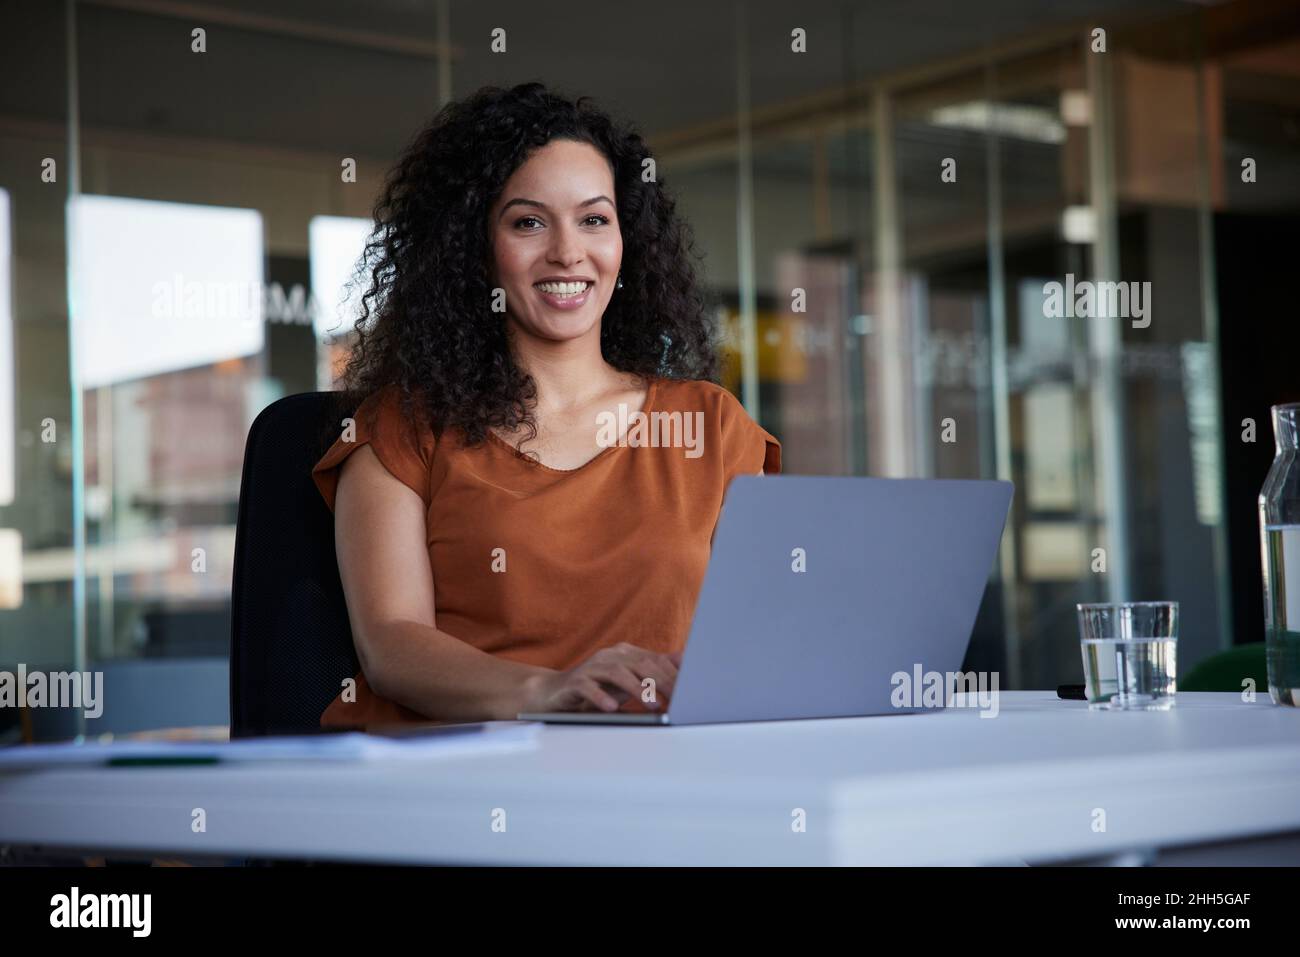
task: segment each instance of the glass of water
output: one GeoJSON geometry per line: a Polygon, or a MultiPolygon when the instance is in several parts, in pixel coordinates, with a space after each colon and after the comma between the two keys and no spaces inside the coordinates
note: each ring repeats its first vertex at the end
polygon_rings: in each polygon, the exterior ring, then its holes
{"type": "Polygon", "coordinates": [[[1174,704],[1176,690],[1176,649],[1179,607],[1177,602],[1127,602],[1077,605],[1087,701],[1092,710],[1166,710],[1174,704]]]}

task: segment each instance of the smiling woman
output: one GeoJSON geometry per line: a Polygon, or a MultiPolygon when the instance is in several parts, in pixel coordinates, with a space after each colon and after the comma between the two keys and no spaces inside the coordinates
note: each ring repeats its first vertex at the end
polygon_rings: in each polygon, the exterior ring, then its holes
{"type": "Polygon", "coordinates": [[[716,335],[689,257],[690,235],[662,184],[640,178],[648,151],[637,134],[590,106],[528,83],[507,91],[491,87],[443,109],[401,157],[375,210],[376,236],[366,251],[371,283],[340,393],[343,428],[313,470],[317,487],[335,513],[339,565],[362,672],[326,710],[322,723],[356,725],[395,720],[512,718],[521,711],[667,706],[726,487],[736,474],[780,471],[780,447],[714,379],[716,335]],[[667,443],[608,433],[612,415],[619,421],[691,421],[690,449],[673,448],[688,430],[666,430],[667,443]]]}

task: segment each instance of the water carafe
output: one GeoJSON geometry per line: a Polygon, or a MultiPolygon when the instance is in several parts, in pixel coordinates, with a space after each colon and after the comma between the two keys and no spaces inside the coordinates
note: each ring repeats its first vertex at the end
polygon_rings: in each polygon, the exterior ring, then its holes
{"type": "Polygon", "coordinates": [[[1300,706],[1300,468],[1297,464],[1297,441],[1300,424],[1300,403],[1274,406],[1271,411],[1277,452],[1258,499],[1261,530],[1264,590],[1267,669],[1270,695],[1275,704],[1300,706]]]}

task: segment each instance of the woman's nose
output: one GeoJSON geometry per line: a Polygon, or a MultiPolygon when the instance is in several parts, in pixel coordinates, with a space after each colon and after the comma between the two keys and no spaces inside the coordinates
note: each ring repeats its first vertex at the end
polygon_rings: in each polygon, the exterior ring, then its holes
{"type": "Polygon", "coordinates": [[[566,263],[576,262],[582,259],[583,253],[580,239],[571,227],[561,226],[552,231],[552,240],[549,252],[550,259],[557,262],[566,263]]]}

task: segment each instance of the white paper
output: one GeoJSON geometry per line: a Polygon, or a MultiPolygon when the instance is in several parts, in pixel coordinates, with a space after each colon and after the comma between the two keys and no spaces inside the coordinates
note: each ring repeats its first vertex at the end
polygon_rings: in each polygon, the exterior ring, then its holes
{"type": "Polygon", "coordinates": [[[394,738],[357,732],[327,733],[316,735],[243,738],[225,742],[127,741],[18,745],[0,749],[0,771],[82,765],[103,764],[114,759],[150,760],[217,759],[223,763],[282,761],[416,761],[436,758],[534,749],[541,724],[536,722],[505,723],[472,733],[394,738]]]}

